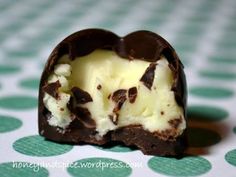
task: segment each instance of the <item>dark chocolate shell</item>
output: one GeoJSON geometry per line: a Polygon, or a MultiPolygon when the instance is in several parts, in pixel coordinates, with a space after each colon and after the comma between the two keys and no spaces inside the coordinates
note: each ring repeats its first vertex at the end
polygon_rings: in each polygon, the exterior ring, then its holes
{"type": "MultiPolygon", "coordinates": [[[[59,58],[65,54],[69,54],[69,58],[73,61],[76,57],[86,55],[97,49],[113,50],[115,52],[121,57],[131,60],[137,59],[152,62],[159,60],[161,55],[165,56],[169,62],[169,66],[173,73],[174,78],[174,82],[172,89],[175,95],[176,102],[183,108],[186,120],[186,100],[187,96],[185,76],[183,70],[183,66],[176,53],[169,43],[160,36],[152,32],[146,31],[137,31],[129,34],[123,37],[120,37],[110,31],[99,29],[87,29],[85,30],[79,31],[69,36],[58,44],[49,57],[41,77],[39,92],[38,116],[39,134],[50,140],[63,143],[73,143],[77,144],[83,142],[101,145],[107,143],[114,141],[122,142],[127,145],[134,145],[141,149],[144,154],[161,155],[177,155],[182,153],[186,147],[186,129],[180,136],[175,139],[169,140],[163,140],[154,134],[144,130],[141,126],[133,125],[108,132],[106,135],[99,139],[96,136],[96,129],[93,121],[89,117],[87,122],[81,119],[74,119],[66,129],[64,132],[60,132],[59,127],[50,126],[47,120],[50,113],[45,107],[43,103],[45,88],[55,90],[59,87],[55,84],[55,89],[51,88],[47,88],[47,80],[59,58]]],[[[148,85],[151,80],[147,77],[143,77],[142,81],[148,85]]]]}

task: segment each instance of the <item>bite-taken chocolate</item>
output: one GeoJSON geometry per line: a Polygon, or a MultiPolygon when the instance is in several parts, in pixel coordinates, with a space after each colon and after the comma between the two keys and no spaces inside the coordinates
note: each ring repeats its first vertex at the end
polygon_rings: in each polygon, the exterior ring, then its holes
{"type": "Polygon", "coordinates": [[[39,91],[39,104],[38,115],[39,133],[47,139],[63,143],[73,143],[75,144],[86,143],[101,145],[114,142],[121,142],[128,146],[135,146],[145,154],[152,155],[169,156],[182,154],[186,147],[186,82],[182,64],[174,50],[167,41],[155,33],[147,31],[137,31],[122,37],[106,30],[98,29],[87,29],[75,33],[71,35],[58,44],[49,57],[42,74],[39,91]]]}

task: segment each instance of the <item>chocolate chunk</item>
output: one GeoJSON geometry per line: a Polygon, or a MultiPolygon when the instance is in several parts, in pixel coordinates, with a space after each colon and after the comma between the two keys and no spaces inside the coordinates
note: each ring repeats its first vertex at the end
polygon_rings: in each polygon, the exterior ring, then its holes
{"type": "Polygon", "coordinates": [[[77,87],[73,87],[71,90],[75,97],[77,103],[80,104],[84,104],[90,102],[94,101],[93,100],[89,93],[77,87]]]}
{"type": "Polygon", "coordinates": [[[113,113],[115,114],[109,115],[109,118],[116,126],[118,123],[119,114],[117,113],[113,113]]]}
{"type": "Polygon", "coordinates": [[[95,128],[96,126],[96,124],[94,120],[92,119],[91,114],[88,109],[77,105],[79,104],[83,104],[89,102],[84,100],[92,100],[88,94],[87,92],[81,91],[81,89],[74,87],[71,89],[77,93],[77,98],[75,97],[70,97],[70,100],[67,106],[68,110],[69,109],[73,116],[72,119],[76,119],[80,121],[85,127],[90,128],[95,128]],[[79,99],[81,101],[78,101],[78,97],[79,99]]]}
{"type": "Polygon", "coordinates": [[[127,90],[123,89],[120,89],[116,91],[112,94],[112,99],[116,104],[115,109],[114,107],[113,112],[118,112],[121,108],[123,104],[126,100],[127,99],[126,96],[127,90]]]}
{"type": "Polygon", "coordinates": [[[112,100],[117,103],[120,102],[124,102],[126,99],[126,94],[127,90],[123,89],[120,89],[116,91],[112,94],[112,100]]]}
{"type": "Polygon", "coordinates": [[[151,63],[148,68],[147,68],[145,72],[141,78],[140,81],[143,82],[143,83],[147,88],[151,90],[151,89],[153,82],[155,73],[156,65],[158,64],[154,63],[151,63]]]}
{"type": "Polygon", "coordinates": [[[173,119],[167,122],[175,129],[177,129],[180,124],[182,121],[182,119],[180,118],[175,118],[177,119],[173,119]]]}
{"type": "Polygon", "coordinates": [[[58,98],[58,88],[62,86],[61,85],[59,81],[55,81],[57,82],[46,84],[43,88],[44,92],[48,93],[50,95],[56,99],[58,98]]]}
{"type": "Polygon", "coordinates": [[[97,86],[98,91],[99,90],[103,87],[99,84],[98,86],[97,86]]]}
{"type": "Polygon", "coordinates": [[[84,125],[89,128],[95,128],[96,126],[96,125],[95,121],[91,118],[91,114],[87,108],[79,107],[79,106],[75,108],[73,112],[76,116],[76,118],[77,118],[82,121],[84,125]]]}
{"type": "Polygon", "coordinates": [[[137,95],[137,88],[135,87],[133,87],[128,90],[128,95],[129,101],[130,103],[134,103],[136,99],[137,95]]]}

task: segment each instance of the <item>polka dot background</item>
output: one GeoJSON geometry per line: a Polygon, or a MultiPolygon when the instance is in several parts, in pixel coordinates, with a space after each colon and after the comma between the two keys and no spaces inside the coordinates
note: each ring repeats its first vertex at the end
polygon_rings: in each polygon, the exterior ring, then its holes
{"type": "Polygon", "coordinates": [[[48,177],[59,176],[68,177],[81,176],[125,177],[158,176],[203,176],[207,177],[224,176],[235,176],[236,172],[236,72],[236,0],[207,0],[191,1],[152,0],[148,1],[140,0],[103,0],[99,1],[93,0],[84,0],[60,1],[34,0],[10,1],[0,0],[0,140],[0,176],[9,177],[18,177],[31,176],[48,177]],[[103,28],[113,31],[121,36],[139,29],[150,30],[158,33],[165,38],[173,45],[185,66],[185,70],[188,83],[188,110],[189,130],[188,135],[189,147],[186,153],[182,158],[161,157],[143,155],[137,148],[129,147],[119,144],[111,146],[104,146],[60,144],[46,140],[38,135],[37,128],[37,94],[41,73],[48,56],[57,43],[70,34],[81,29],[94,27],[103,28]]]}

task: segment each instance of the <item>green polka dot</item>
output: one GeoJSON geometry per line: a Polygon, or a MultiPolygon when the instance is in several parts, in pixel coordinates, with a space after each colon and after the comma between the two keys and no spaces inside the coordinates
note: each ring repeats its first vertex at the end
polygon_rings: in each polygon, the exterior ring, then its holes
{"type": "Polygon", "coordinates": [[[175,48],[177,52],[182,52],[180,51],[185,52],[192,52],[196,49],[196,45],[194,43],[188,42],[190,43],[186,42],[182,42],[182,43],[175,44],[174,47],[175,48]]]}
{"type": "Polygon", "coordinates": [[[201,88],[201,86],[197,87],[198,86],[191,88],[190,91],[191,94],[196,96],[208,98],[226,98],[230,97],[234,94],[233,91],[225,88],[215,87],[209,87],[205,86],[207,87],[202,86],[201,88]]]}
{"type": "Polygon", "coordinates": [[[15,73],[19,71],[20,71],[20,67],[16,66],[2,65],[0,65],[0,74],[4,74],[15,73]]]}
{"type": "MultiPolygon", "coordinates": [[[[41,12],[41,10],[44,10],[49,8],[53,5],[55,5],[50,1],[46,2],[48,3],[40,4],[41,5],[37,6],[37,10],[40,10],[38,11],[41,12]]],[[[39,12],[39,14],[40,16],[40,14],[39,12]]]]}
{"type": "Polygon", "coordinates": [[[223,57],[218,56],[220,57],[213,57],[209,58],[209,61],[221,64],[227,64],[231,65],[232,64],[236,64],[236,57],[227,57],[221,56],[223,57]]]}
{"type": "Polygon", "coordinates": [[[236,135],[236,127],[235,128],[234,126],[233,131],[236,135]]]}
{"type": "Polygon", "coordinates": [[[228,115],[229,115],[227,111],[219,107],[214,106],[202,105],[195,105],[193,106],[189,106],[187,110],[188,114],[188,118],[192,120],[202,121],[207,122],[219,121],[224,119],[228,117],[228,115]]]}
{"type": "Polygon", "coordinates": [[[75,177],[101,177],[126,177],[130,175],[132,171],[131,167],[126,163],[115,159],[107,158],[102,158],[96,157],[98,158],[93,157],[95,158],[88,158],[80,160],[77,161],[72,164],[67,170],[70,174],[71,175],[75,177]]]}
{"type": "Polygon", "coordinates": [[[21,86],[28,89],[34,89],[35,90],[39,88],[39,79],[37,78],[29,78],[22,80],[20,83],[21,86]]]}
{"type": "Polygon", "coordinates": [[[40,12],[36,11],[31,11],[33,12],[29,12],[25,14],[24,15],[23,17],[25,20],[32,21],[40,15],[40,12]]]}
{"type": "Polygon", "coordinates": [[[8,51],[7,56],[8,54],[8,58],[13,59],[18,58],[16,59],[21,58],[31,58],[37,55],[36,51],[32,50],[29,48],[26,50],[22,50],[24,49],[20,50],[8,51]]]}
{"type": "MultiPolygon", "coordinates": [[[[232,40],[229,38],[225,40],[219,42],[219,45],[218,43],[219,48],[223,47],[224,48],[235,48],[236,47],[236,43],[235,39],[233,40],[232,40]]],[[[225,37],[227,37],[226,35],[225,37]]]]}
{"type": "Polygon", "coordinates": [[[33,135],[33,136],[24,137],[14,142],[13,147],[16,151],[26,155],[33,156],[43,157],[46,156],[53,156],[63,154],[71,150],[73,147],[72,145],[60,144],[53,142],[45,140],[43,137],[37,135],[33,135]]]}
{"type": "MultiPolygon", "coordinates": [[[[130,6],[128,6],[124,7],[115,9],[116,10],[112,12],[112,15],[111,13],[109,17],[112,19],[113,18],[117,19],[117,18],[121,19],[121,17],[125,17],[123,16],[127,15],[128,12],[130,8],[128,7],[130,6]]],[[[130,1],[127,1],[127,3],[130,3],[130,1]]]]}
{"type": "MultiPolygon", "coordinates": [[[[67,15],[68,19],[78,18],[82,16],[83,14],[84,16],[84,12],[82,8],[80,11],[72,11],[68,14],[67,15]]],[[[84,6],[83,5],[83,7],[84,7],[84,6]]]]}
{"type": "Polygon", "coordinates": [[[28,109],[35,108],[37,105],[37,99],[33,97],[29,96],[19,95],[12,95],[14,96],[9,96],[1,97],[0,100],[0,106],[1,108],[12,109],[19,110],[24,109],[28,109]]]}
{"type": "Polygon", "coordinates": [[[189,67],[191,65],[191,61],[185,57],[180,57],[181,59],[181,61],[185,67],[189,67]]]}
{"type": "MultiPolygon", "coordinates": [[[[160,17],[162,16],[157,17],[159,16],[155,16],[151,17],[152,18],[145,20],[147,21],[142,22],[144,23],[143,26],[145,27],[149,26],[152,27],[156,27],[164,22],[164,18],[160,17]]],[[[141,23],[140,25],[142,25],[141,23]]]]}
{"type": "Polygon", "coordinates": [[[179,159],[167,157],[152,157],[148,162],[148,167],[152,169],[154,171],[165,175],[174,176],[194,176],[201,175],[208,172],[211,168],[211,163],[207,160],[201,157],[195,156],[186,156],[180,159],[179,159]]]}
{"type": "Polygon", "coordinates": [[[189,146],[192,147],[205,147],[213,145],[219,143],[221,139],[220,135],[218,133],[208,129],[200,128],[196,128],[190,127],[188,130],[188,134],[189,146]]]}
{"type": "MultiPolygon", "coordinates": [[[[48,30],[43,32],[38,36],[37,37],[34,42],[37,42],[42,44],[43,42],[44,44],[53,40],[58,36],[58,31],[56,31],[52,29],[53,30],[48,30]]],[[[66,25],[67,22],[63,22],[66,24],[64,25],[63,23],[59,23],[59,26],[62,27],[66,28],[67,29],[69,27],[67,23],[66,25]]]]}
{"type": "Polygon", "coordinates": [[[48,177],[49,175],[49,174],[48,170],[36,164],[27,162],[8,162],[6,163],[1,163],[0,166],[0,172],[1,176],[6,177],[27,177],[31,176],[36,177],[48,177]]]}
{"type": "Polygon", "coordinates": [[[21,23],[17,21],[18,22],[12,23],[8,23],[8,26],[3,30],[13,33],[15,33],[22,29],[22,27],[24,27],[23,23],[21,23]]]}
{"type": "Polygon", "coordinates": [[[180,31],[178,36],[175,41],[176,41],[176,44],[178,40],[187,40],[191,41],[195,42],[193,41],[197,42],[199,38],[197,35],[193,35],[180,31]]]}
{"type": "Polygon", "coordinates": [[[27,54],[26,52],[24,56],[23,52],[20,56],[12,54],[10,57],[18,59],[20,58],[21,60],[28,59],[26,60],[32,59],[36,60],[40,57],[36,54],[38,54],[38,50],[39,52],[45,44],[46,43],[39,42],[41,41],[36,41],[35,39],[29,38],[24,40],[27,41],[20,47],[25,48],[27,48],[29,50],[27,54]]]}
{"type": "Polygon", "coordinates": [[[236,149],[232,150],[228,152],[227,153],[225,156],[225,160],[230,164],[234,166],[236,166],[236,149]]]}
{"type": "Polygon", "coordinates": [[[215,3],[215,1],[204,1],[204,4],[203,2],[199,8],[198,7],[198,12],[204,13],[208,13],[213,12],[215,8],[218,3],[215,3]]]}
{"type": "Polygon", "coordinates": [[[222,43],[222,42],[227,44],[231,43],[232,44],[236,44],[235,39],[236,39],[235,32],[236,28],[234,24],[233,26],[230,26],[234,28],[228,29],[228,31],[224,31],[223,36],[222,35],[221,40],[218,41],[218,44],[222,43]]]}
{"type": "Polygon", "coordinates": [[[95,147],[102,150],[106,151],[117,152],[130,152],[136,150],[136,148],[134,147],[130,147],[122,145],[118,145],[120,144],[116,145],[111,145],[97,146],[93,146],[95,147]]]}
{"type": "Polygon", "coordinates": [[[0,128],[0,133],[8,132],[16,129],[22,126],[22,121],[16,118],[15,118],[8,116],[0,115],[0,123],[1,121],[0,128]]]}
{"type": "Polygon", "coordinates": [[[205,70],[199,72],[200,76],[208,78],[215,79],[227,80],[236,79],[236,73],[227,71],[204,71],[205,70]]]}
{"type": "Polygon", "coordinates": [[[199,24],[194,25],[196,24],[191,24],[189,25],[188,25],[184,28],[183,28],[182,32],[185,34],[189,35],[198,36],[201,34],[202,30],[202,26],[197,25],[199,24]]]}
{"type": "Polygon", "coordinates": [[[196,23],[201,24],[205,22],[205,24],[208,19],[208,14],[197,14],[199,15],[195,15],[189,18],[189,22],[192,23],[196,23]]]}

